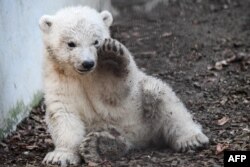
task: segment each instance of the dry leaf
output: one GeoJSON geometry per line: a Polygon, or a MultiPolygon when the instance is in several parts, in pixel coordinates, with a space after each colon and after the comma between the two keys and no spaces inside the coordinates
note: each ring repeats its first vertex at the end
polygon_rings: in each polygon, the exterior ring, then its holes
{"type": "Polygon", "coordinates": [[[166,32],[162,34],[162,37],[168,37],[172,35],[172,32],[166,32]]]}
{"type": "Polygon", "coordinates": [[[226,116],[224,116],[224,117],[218,120],[217,121],[217,125],[221,125],[220,126],[225,124],[226,123],[230,120],[230,118],[226,116]]]}
{"type": "Polygon", "coordinates": [[[214,69],[218,70],[222,70],[222,68],[226,66],[230,63],[237,62],[247,61],[247,60],[250,56],[245,54],[246,53],[239,53],[238,55],[234,55],[229,58],[227,58],[227,59],[216,62],[214,66],[209,66],[207,67],[209,71],[210,70],[214,69]]]}
{"type": "Polygon", "coordinates": [[[90,167],[94,167],[98,166],[98,164],[94,162],[90,161],[89,163],[88,161],[88,166],[90,167]]]}
{"type": "Polygon", "coordinates": [[[32,150],[38,148],[40,148],[36,145],[30,145],[25,147],[27,148],[25,149],[32,150]]]}
{"type": "Polygon", "coordinates": [[[220,102],[221,105],[225,105],[225,104],[228,100],[229,99],[225,96],[223,96],[221,101],[220,102]]]}
{"type": "Polygon", "coordinates": [[[224,144],[218,143],[216,147],[216,155],[220,154],[221,153],[230,146],[229,145],[228,143],[222,143],[224,144]]]}
{"type": "Polygon", "coordinates": [[[250,133],[250,129],[248,128],[243,128],[243,131],[247,131],[245,132],[250,133]]]}
{"type": "Polygon", "coordinates": [[[227,66],[228,64],[229,63],[225,60],[223,60],[215,63],[215,67],[213,67],[217,70],[222,70],[223,66],[227,66]]]}
{"type": "Polygon", "coordinates": [[[8,145],[0,141],[0,146],[3,147],[8,147],[8,145]]]}
{"type": "Polygon", "coordinates": [[[145,55],[156,55],[156,51],[147,51],[143,52],[140,52],[140,54],[145,55]]]}

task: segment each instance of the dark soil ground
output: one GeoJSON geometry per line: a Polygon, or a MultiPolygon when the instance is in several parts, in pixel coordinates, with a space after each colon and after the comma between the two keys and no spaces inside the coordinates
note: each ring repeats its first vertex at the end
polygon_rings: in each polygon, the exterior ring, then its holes
{"type": "MultiPolygon", "coordinates": [[[[159,77],[170,84],[204,128],[204,132],[208,135],[211,141],[209,147],[199,151],[190,151],[186,153],[175,153],[168,149],[150,149],[133,152],[117,161],[111,162],[107,161],[100,165],[107,166],[191,166],[197,167],[202,166],[223,166],[223,150],[250,150],[250,26],[250,0],[185,0],[181,1],[167,0],[151,9],[145,4],[145,0],[132,1],[124,0],[114,0],[113,4],[120,13],[112,29],[112,36],[121,41],[131,50],[139,67],[147,73],[159,77]]],[[[21,122],[15,131],[0,143],[0,166],[30,166],[42,166],[41,162],[47,151],[52,150],[53,145],[49,135],[46,131],[46,126],[43,119],[45,111],[42,104],[32,110],[30,116],[21,122]]],[[[89,165],[95,167],[94,163],[89,165]]]]}

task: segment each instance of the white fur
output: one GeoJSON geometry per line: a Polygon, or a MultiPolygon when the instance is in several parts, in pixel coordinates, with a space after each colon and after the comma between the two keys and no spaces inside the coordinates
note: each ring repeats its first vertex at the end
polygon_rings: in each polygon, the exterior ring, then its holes
{"type": "MultiPolygon", "coordinates": [[[[61,162],[61,164],[66,164],[68,159],[73,164],[77,164],[80,160],[77,150],[86,133],[98,128],[102,128],[111,125],[117,128],[127,140],[131,143],[131,147],[143,147],[147,145],[150,140],[154,140],[159,134],[163,134],[166,142],[177,151],[184,150],[189,146],[197,146],[208,142],[208,138],[202,133],[200,126],[193,122],[192,118],[183,104],[177,97],[169,86],[158,79],[146,75],[138,69],[132,57],[128,51],[125,53],[130,61],[128,66],[129,72],[128,76],[119,78],[94,70],[90,72],[82,74],[78,73],[77,69],[85,56],[91,57],[97,64],[97,50],[92,44],[96,37],[102,43],[105,38],[110,38],[109,31],[109,27],[112,23],[113,19],[111,14],[106,11],[101,14],[90,8],[86,7],[71,7],[59,11],[56,15],[43,17],[40,21],[40,26],[43,33],[45,47],[51,47],[55,57],[45,49],[44,75],[44,82],[45,100],[47,107],[46,120],[55,145],[55,151],[48,153],[44,160],[45,163],[54,162],[61,162]],[[156,121],[144,119],[143,114],[143,103],[142,98],[146,95],[152,96],[152,101],[159,99],[162,104],[155,112],[159,112],[160,118],[156,121]],[[67,43],[71,40],[76,40],[79,46],[70,52],[67,43]],[[81,19],[84,22],[76,29],[74,29],[77,24],[81,19]],[[47,26],[48,17],[51,22],[51,26],[47,26]]],[[[149,105],[148,108],[152,107],[152,113],[155,108],[149,105]]]]}

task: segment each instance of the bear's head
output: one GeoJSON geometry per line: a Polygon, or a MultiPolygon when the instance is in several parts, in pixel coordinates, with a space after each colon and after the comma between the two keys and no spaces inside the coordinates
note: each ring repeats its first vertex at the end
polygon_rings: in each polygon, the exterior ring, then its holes
{"type": "Polygon", "coordinates": [[[44,44],[48,55],[51,59],[57,62],[65,68],[70,68],[76,70],[78,73],[83,74],[94,70],[97,64],[97,50],[102,44],[105,38],[110,38],[109,28],[113,22],[113,18],[111,14],[107,11],[97,12],[96,10],[89,7],[78,7],[73,7],[65,8],[59,11],[53,16],[47,15],[42,16],[39,22],[39,25],[43,35],[44,44]]]}

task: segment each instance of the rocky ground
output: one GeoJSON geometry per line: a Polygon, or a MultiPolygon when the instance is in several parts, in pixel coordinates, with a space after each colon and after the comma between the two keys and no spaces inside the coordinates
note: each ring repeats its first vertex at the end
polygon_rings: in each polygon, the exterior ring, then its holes
{"type": "MultiPolygon", "coordinates": [[[[208,135],[211,141],[208,148],[196,152],[192,151],[185,153],[175,153],[166,148],[141,150],[132,152],[119,160],[111,162],[107,161],[97,165],[104,166],[191,166],[195,167],[204,166],[223,167],[223,150],[250,150],[250,9],[250,0],[185,0],[181,1],[173,0],[166,0],[157,4],[158,0],[152,1],[139,0],[135,1],[119,0],[114,0],[113,4],[120,14],[115,20],[115,24],[112,28],[112,36],[123,42],[132,52],[139,67],[147,73],[158,77],[170,84],[204,128],[204,132],[208,135]]],[[[0,142],[0,167],[25,166],[30,167],[41,166],[41,162],[47,151],[54,148],[50,137],[46,130],[44,119],[45,108],[42,104],[32,110],[30,116],[19,124],[16,131],[0,142]]],[[[91,163],[82,165],[96,166],[97,164],[91,163]]]]}

